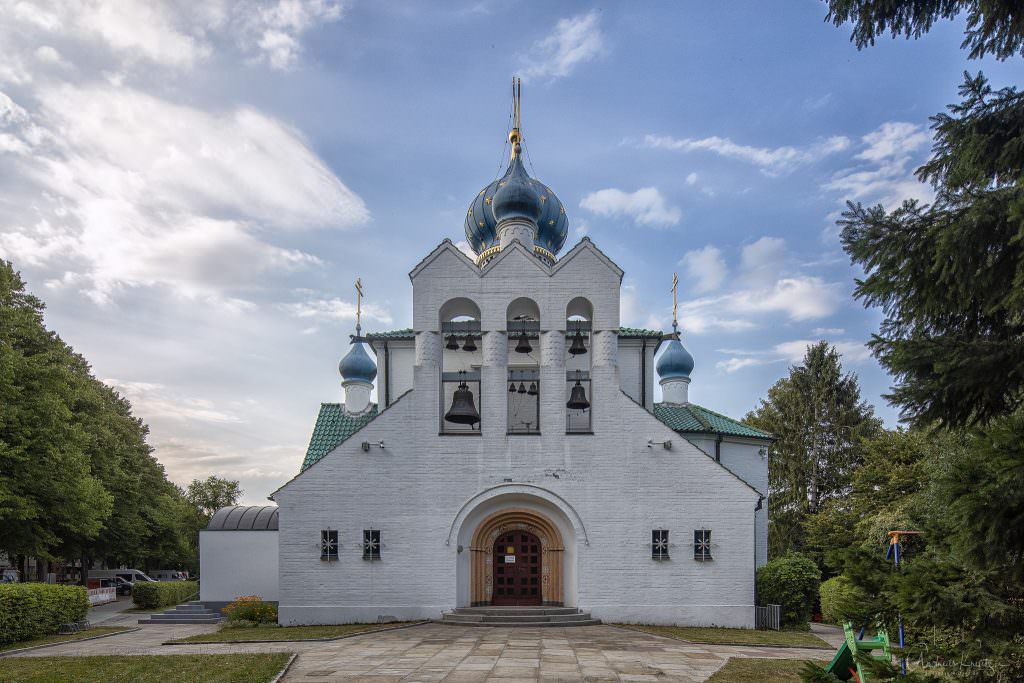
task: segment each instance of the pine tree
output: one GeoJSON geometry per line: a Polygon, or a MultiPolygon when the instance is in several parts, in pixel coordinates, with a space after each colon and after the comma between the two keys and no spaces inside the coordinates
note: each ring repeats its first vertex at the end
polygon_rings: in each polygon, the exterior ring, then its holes
{"type": "Polygon", "coordinates": [[[769,453],[769,555],[778,556],[789,550],[802,550],[804,545],[803,524],[808,516],[818,513],[828,500],[844,494],[849,487],[851,473],[861,459],[860,438],[875,434],[880,428],[880,422],[873,414],[873,408],[862,400],[856,375],[843,373],[838,352],[825,341],[808,347],[803,363],[790,368],[789,375],[776,382],[758,408],[746,417],[745,422],[776,435],[777,439],[769,453]]]}

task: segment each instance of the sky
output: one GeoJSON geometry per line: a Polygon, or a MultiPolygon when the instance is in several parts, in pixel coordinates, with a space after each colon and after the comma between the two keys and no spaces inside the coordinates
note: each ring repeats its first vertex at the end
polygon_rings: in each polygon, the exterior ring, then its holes
{"type": "Polygon", "coordinates": [[[892,382],[864,346],[882,318],[851,297],[858,272],[841,249],[836,222],[847,200],[894,207],[907,197],[929,202],[932,191],[912,175],[932,147],[928,118],[956,100],[963,70],[984,71],[996,87],[1021,81],[1019,64],[965,59],[961,21],[942,22],[919,41],[881,39],[875,47],[858,52],[845,28],[825,23],[826,7],[818,1],[712,3],[466,2],[77,0],[0,2],[0,257],[11,261],[47,307],[46,324],[91,362],[95,375],[127,396],[148,426],[156,456],[177,484],[214,474],[242,481],[243,502],[257,504],[298,471],[320,403],[342,399],[337,367],[354,327],[356,276],[365,283],[364,328],[373,332],[410,326],[410,269],[444,238],[463,243],[464,212],[478,191],[505,168],[511,76],[523,78],[522,121],[529,171],[556,191],[570,218],[568,246],[587,236],[623,268],[622,325],[667,329],[671,326],[671,278],[679,273],[682,340],[697,361],[689,396],[696,403],[741,419],[816,339],[832,342],[887,426],[896,427],[898,414],[883,398],[892,382]]]}

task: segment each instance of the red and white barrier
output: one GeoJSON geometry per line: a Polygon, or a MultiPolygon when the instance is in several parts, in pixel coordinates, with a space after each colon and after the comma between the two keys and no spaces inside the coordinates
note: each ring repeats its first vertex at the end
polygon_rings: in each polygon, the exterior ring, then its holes
{"type": "Polygon", "coordinates": [[[88,595],[89,601],[92,606],[103,604],[116,601],[116,588],[112,587],[105,588],[94,588],[88,589],[88,595]]]}

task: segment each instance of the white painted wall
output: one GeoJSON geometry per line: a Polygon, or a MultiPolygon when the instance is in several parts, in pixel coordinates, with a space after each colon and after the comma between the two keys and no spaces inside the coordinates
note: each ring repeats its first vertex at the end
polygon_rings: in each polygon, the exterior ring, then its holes
{"type": "Polygon", "coordinates": [[[279,534],[278,530],[201,530],[199,534],[200,556],[200,600],[204,602],[230,602],[240,596],[257,595],[268,601],[277,601],[279,597],[279,574],[278,570],[279,534]]]}
{"type": "Polygon", "coordinates": [[[565,599],[607,621],[749,626],[753,624],[755,530],[753,511],[759,494],[719,463],[662,424],[620,390],[618,323],[620,273],[589,246],[553,271],[515,246],[482,271],[445,248],[414,272],[414,318],[417,330],[413,389],[353,437],[280,489],[274,497],[280,506],[280,619],[282,624],[372,622],[385,615],[403,619],[433,618],[468,601],[468,553],[459,554],[478,520],[502,507],[529,506],[544,511],[566,533],[565,599]],[[438,308],[456,296],[470,296],[482,310],[482,433],[469,436],[439,435],[441,339],[438,308]],[[507,304],[518,296],[530,296],[541,308],[540,372],[541,436],[506,435],[507,351],[502,343],[507,304]],[[591,348],[593,435],[565,434],[565,339],[562,333],[566,303],[584,294],[594,306],[594,330],[591,348]],[[321,529],[339,529],[341,551],[337,562],[320,561],[318,546],[321,529]],[[651,560],[650,544],[653,528],[669,528],[673,545],[669,562],[651,560]],[[701,563],[693,559],[693,529],[711,528],[714,560],[701,563]],[[362,529],[380,529],[383,544],[380,562],[361,559],[362,529]],[[383,440],[387,447],[362,453],[359,442],[383,440]],[[648,440],[674,442],[673,450],[647,448],[648,440]]]}

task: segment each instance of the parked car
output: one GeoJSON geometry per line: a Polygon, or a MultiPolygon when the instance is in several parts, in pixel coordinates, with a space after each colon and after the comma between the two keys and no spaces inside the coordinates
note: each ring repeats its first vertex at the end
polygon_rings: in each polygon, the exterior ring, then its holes
{"type": "Polygon", "coordinates": [[[170,570],[164,569],[162,570],[157,570],[151,573],[152,577],[159,581],[173,581],[186,580],[187,578],[183,572],[176,570],[170,570]]]}
{"type": "Polygon", "coordinates": [[[100,580],[100,586],[105,588],[112,587],[116,589],[116,594],[126,596],[131,594],[133,584],[121,577],[120,576],[100,580]]]}

